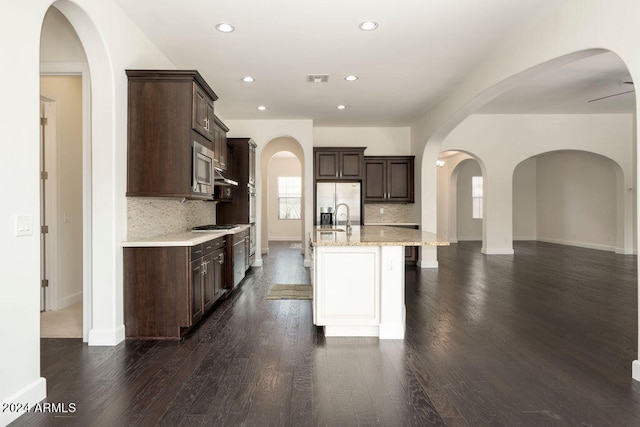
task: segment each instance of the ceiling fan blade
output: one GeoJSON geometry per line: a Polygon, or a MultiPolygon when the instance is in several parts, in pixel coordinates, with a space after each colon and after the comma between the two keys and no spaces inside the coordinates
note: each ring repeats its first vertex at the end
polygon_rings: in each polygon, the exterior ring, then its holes
{"type": "Polygon", "coordinates": [[[627,91],[610,95],[594,99],[588,101],[588,103],[594,102],[613,97],[629,93],[634,92],[636,91],[633,89],[628,91],[627,91]]]}

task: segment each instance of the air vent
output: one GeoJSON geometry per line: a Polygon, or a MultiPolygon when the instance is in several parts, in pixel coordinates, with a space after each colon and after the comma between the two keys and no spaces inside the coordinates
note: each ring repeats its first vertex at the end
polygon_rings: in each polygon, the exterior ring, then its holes
{"type": "Polygon", "coordinates": [[[312,83],[324,83],[328,82],[329,76],[328,74],[308,74],[307,77],[307,82],[312,83]]]}

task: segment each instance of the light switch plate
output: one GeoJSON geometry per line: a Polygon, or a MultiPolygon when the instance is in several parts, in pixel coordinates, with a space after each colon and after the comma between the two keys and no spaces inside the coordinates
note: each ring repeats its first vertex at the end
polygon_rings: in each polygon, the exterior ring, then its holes
{"type": "Polygon", "coordinates": [[[31,215],[16,215],[16,236],[28,236],[33,234],[33,219],[31,215]]]}

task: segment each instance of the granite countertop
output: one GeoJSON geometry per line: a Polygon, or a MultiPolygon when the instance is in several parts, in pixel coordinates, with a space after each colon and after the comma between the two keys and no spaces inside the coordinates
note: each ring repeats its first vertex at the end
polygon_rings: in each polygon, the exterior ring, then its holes
{"type": "Polygon", "coordinates": [[[231,230],[223,230],[200,232],[184,231],[136,240],[129,240],[122,242],[122,247],[158,247],[181,246],[194,246],[226,235],[230,235],[247,230],[251,226],[247,224],[239,224],[239,228],[231,230]]]}
{"type": "Polygon", "coordinates": [[[419,223],[415,222],[410,222],[402,223],[398,222],[398,223],[387,222],[383,222],[375,223],[377,222],[374,222],[370,223],[365,223],[365,226],[419,226],[419,223]]]}
{"type": "Polygon", "coordinates": [[[314,246],[448,246],[449,242],[437,238],[436,234],[408,228],[389,226],[365,225],[363,226],[352,226],[352,235],[348,235],[345,231],[345,226],[334,227],[329,229],[321,226],[315,226],[312,235],[311,244],[314,246]],[[339,229],[343,231],[330,231],[339,229]]]}

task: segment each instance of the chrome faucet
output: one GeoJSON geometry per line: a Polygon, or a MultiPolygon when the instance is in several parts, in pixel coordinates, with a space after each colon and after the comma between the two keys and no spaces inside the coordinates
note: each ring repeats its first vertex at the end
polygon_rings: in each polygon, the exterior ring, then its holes
{"type": "Polygon", "coordinates": [[[350,211],[349,206],[345,203],[340,203],[336,205],[335,210],[336,220],[337,222],[338,214],[338,208],[343,205],[346,209],[347,222],[346,223],[346,230],[347,234],[351,234],[352,230],[352,226],[350,218],[350,211]]]}

